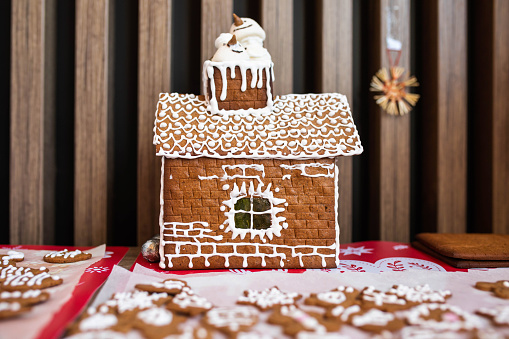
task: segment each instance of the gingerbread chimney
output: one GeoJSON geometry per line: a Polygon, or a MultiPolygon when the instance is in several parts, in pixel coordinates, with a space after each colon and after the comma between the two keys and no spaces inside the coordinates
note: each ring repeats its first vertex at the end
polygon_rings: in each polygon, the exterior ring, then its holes
{"type": "Polygon", "coordinates": [[[234,21],[229,33],[222,33],[215,43],[217,50],[211,60],[205,61],[203,68],[203,84],[209,111],[213,113],[222,113],[233,114],[238,113],[271,112],[273,103],[273,84],[274,78],[273,65],[269,52],[262,46],[265,38],[265,32],[254,20],[247,18],[240,18],[234,15],[234,21]]]}

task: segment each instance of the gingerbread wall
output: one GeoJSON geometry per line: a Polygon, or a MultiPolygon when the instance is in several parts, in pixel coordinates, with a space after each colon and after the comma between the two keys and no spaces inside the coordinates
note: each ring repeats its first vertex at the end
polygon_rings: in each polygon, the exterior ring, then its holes
{"type": "MultiPolygon", "coordinates": [[[[227,94],[225,100],[220,100],[222,89],[222,78],[221,73],[218,69],[214,67],[215,94],[218,104],[218,109],[233,110],[255,108],[255,109],[262,108],[267,106],[267,97],[266,74],[264,69],[262,69],[262,84],[261,88],[255,87],[251,87],[252,76],[250,68],[246,72],[246,90],[242,92],[241,87],[242,81],[241,72],[239,67],[235,67],[235,77],[231,79],[231,72],[229,68],[226,69],[227,89],[227,94]]],[[[211,96],[211,87],[209,83],[207,88],[209,99],[211,96]]],[[[272,89],[272,79],[270,83],[272,89]]]]}
{"type": "Polygon", "coordinates": [[[162,217],[162,234],[164,254],[170,254],[171,262],[164,256],[162,264],[165,268],[182,269],[190,269],[190,258],[194,268],[221,268],[226,266],[230,268],[313,268],[336,267],[339,244],[339,231],[335,220],[336,196],[336,169],[333,159],[324,159],[300,161],[296,160],[273,160],[225,159],[200,158],[191,160],[181,159],[165,159],[163,164],[162,217]],[[227,232],[226,214],[231,209],[224,204],[231,199],[233,187],[242,188],[243,182],[248,190],[251,181],[255,190],[265,191],[270,184],[270,192],[278,203],[277,217],[287,219],[280,222],[280,236],[274,234],[270,240],[266,235],[263,242],[258,235],[252,240],[249,231],[243,240],[238,236],[232,240],[232,232],[227,232]]]}

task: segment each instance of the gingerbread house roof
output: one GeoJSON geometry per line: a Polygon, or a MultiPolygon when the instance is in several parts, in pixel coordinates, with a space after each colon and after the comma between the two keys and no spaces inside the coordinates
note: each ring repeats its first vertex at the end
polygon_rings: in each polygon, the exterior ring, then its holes
{"type": "Polygon", "coordinates": [[[223,158],[252,158],[305,159],[332,157],[342,155],[354,155],[362,153],[363,148],[345,96],[337,93],[321,94],[310,94],[278,96],[274,100],[274,108],[272,113],[255,115],[251,114],[241,115],[237,114],[225,115],[212,114],[206,110],[207,104],[203,96],[196,96],[191,94],[161,93],[158,101],[154,131],[154,141],[158,155],[170,158],[193,158],[200,157],[223,158]]]}

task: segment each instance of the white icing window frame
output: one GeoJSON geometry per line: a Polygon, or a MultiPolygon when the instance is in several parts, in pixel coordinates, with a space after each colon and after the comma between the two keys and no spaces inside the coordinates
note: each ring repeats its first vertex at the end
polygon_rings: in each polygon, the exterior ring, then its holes
{"type": "Polygon", "coordinates": [[[277,206],[285,203],[286,199],[275,198],[271,189],[271,185],[270,183],[264,191],[262,191],[264,184],[259,184],[256,190],[252,181],[250,181],[248,189],[246,186],[246,182],[242,183],[240,189],[235,182],[233,188],[230,192],[230,199],[222,202],[229,209],[224,213],[227,219],[219,228],[225,230],[225,232],[232,232],[232,239],[235,239],[238,235],[242,239],[244,239],[248,233],[253,240],[257,235],[264,244],[267,240],[267,239],[272,240],[274,236],[281,237],[281,230],[288,227],[288,223],[284,222],[287,218],[276,215],[286,209],[277,206]],[[266,229],[247,229],[237,228],[235,225],[235,213],[248,213],[248,211],[235,211],[235,205],[237,201],[243,198],[250,198],[257,197],[269,200],[271,207],[269,210],[261,212],[250,212],[257,214],[271,214],[271,226],[266,229]]]}

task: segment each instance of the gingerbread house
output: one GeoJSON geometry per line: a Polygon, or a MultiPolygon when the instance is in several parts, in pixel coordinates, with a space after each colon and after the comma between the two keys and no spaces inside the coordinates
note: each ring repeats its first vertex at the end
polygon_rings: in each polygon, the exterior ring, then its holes
{"type": "Polygon", "coordinates": [[[191,94],[161,93],[157,107],[154,136],[157,153],[161,158],[160,267],[164,269],[217,268],[331,268],[339,265],[338,182],[338,171],[334,157],[361,154],[362,146],[345,96],[338,93],[273,96],[271,91],[274,78],[272,61],[263,46],[264,33],[256,22],[246,18],[237,18],[229,34],[222,34],[216,42],[217,52],[210,61],[205,62],[203,71],[204,97],[191,94]],[[247,27],[236,40],[234,31],[243,25],[247,27]]]}

